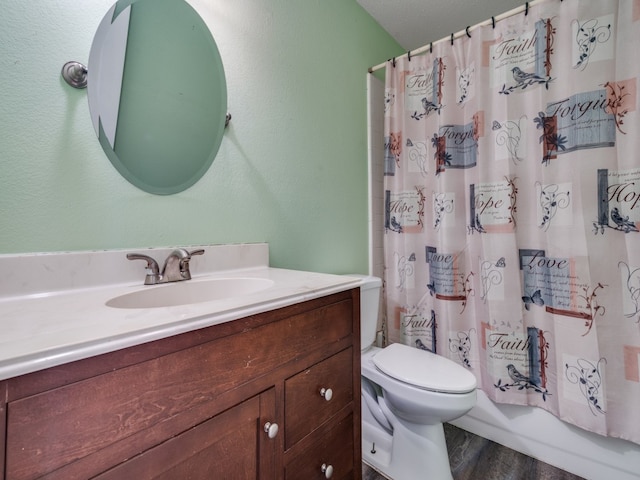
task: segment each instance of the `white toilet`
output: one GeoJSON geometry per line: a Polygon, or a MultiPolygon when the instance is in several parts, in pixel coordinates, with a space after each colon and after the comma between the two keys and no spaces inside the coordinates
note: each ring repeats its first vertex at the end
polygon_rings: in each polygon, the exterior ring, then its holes
{"type": "Polygon", "coordinates": [[[359,276],[362,280],[361,287],[362,437],[363,461],[386,476],[394,480],[452,480],[443,428],[443,423],[457,418],[468,412],[476,403],[476,380],[473,374],[453,361],[427,351],[400,344],[392,344],[383,349],[373,346],[375,340],[381,282],[380,278],[359,276]]]}

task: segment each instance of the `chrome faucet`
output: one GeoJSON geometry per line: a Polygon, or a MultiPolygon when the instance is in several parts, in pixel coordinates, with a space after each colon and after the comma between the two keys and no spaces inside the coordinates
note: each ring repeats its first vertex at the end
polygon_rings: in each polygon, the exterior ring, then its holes
{"type": "Polygon", "coordinates": [[[187,280],[191,279],[189,263],[193,255],[201,255],[205,253],[204,249],[200,249],[190,252],[182,248],[178,248],[171,252],[165,261],[162,272],[160,273],[157,261],[151,257],[147,255],[136,253],[131,253],[127,254],[127,259],[132,260],[143,260],[147,262],[146,269],[147,274],[144,283],[146,285],[150,285],[187,280]]]}

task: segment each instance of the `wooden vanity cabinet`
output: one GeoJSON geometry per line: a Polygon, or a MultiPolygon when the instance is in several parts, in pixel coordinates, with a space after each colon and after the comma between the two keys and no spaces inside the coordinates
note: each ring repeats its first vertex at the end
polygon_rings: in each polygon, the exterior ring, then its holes
{"type": "Polygon", "coordinates": [[[0,480],[147,479],[167,480],[200,479],[312,479],[316,478],[361,479],[360,406],[359,289],[353,289],[264,313],[10,379],[0,382],[0,447],[4,453],[0,461],[0,480]]]}

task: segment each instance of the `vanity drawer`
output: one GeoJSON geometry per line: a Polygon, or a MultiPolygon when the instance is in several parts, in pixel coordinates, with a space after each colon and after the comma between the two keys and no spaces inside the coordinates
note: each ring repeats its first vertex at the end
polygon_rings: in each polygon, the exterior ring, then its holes
{"type": "Polygon", "coordinates": [[[353,400],[353,348],[350,347],[315,365],[301,372],[285,381],[285,449],[289,448],[326,421],[353,400]],[[321,389],[325,389],[324,396],[321,389]]]}
{"type": "Polygon", "coordinates": [[[354,443],[353,439],[354,419],[353,415],[349,414],[326,431],[320,434],[301,451],[296,451],[292,459],[285,467],[285,480],[297,480],[301,479],[310,480],[319,480],[327,478],[327,473],[323,472],[323,464],[327,470],[330,466],[332,470],[332,479],[347,479],[360,478],[354,471],[354,443]]]}

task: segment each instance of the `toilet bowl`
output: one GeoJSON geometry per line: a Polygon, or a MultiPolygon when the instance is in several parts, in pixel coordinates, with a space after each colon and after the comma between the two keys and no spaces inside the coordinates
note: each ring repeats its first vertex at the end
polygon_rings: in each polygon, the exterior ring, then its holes
{"type": "Polygon", "coordinates": [[[378,308],[381,279],[361,276],[361,311],[362,453],[364,462],[393,480],[452,480],[443,427],[443,423],[460,417],[468,412],[476,403],[476,380],[473,374],[457,363],[431,352],[396,343],[383,348],[373,346],[376,334],[378,308]]]}

